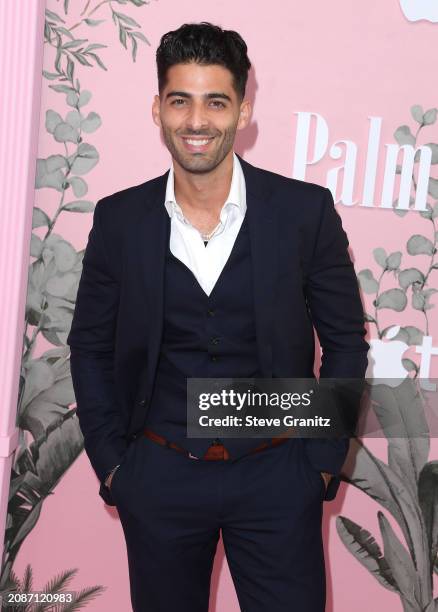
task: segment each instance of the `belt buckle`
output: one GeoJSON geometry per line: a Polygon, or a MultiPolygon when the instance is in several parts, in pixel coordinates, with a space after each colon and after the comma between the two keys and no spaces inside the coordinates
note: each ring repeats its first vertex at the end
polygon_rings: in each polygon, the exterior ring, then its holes
{"type": "Polygon", "coordinates": [[[191,452],[189,452],[189,458],[194,459],[199,459],[199,458],[191,454],[191,452]]]}

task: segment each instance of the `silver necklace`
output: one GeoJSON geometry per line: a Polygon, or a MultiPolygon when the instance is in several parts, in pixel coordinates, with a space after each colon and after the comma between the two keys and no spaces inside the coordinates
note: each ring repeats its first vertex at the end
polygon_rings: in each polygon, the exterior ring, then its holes
{"type": "Polygon", "coordinates": [[[205,234],[201,232],[202,239],[205,241],[209,241],[215,232],[217,228],[220,224],[220,222],[213,230],[213,231],[208,234],[205,234]]]}

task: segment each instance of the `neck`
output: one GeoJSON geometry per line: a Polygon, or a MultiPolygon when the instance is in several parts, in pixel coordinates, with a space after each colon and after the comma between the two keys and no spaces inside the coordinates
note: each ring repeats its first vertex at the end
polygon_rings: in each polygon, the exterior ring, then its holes
{"type": "Polygon", "coordinates": [[[219,165],[210,172],[203,174],[192,173],[187,171],[174,160],[174,187],[175,197],[180,206],[185,206],[190,209],[214,211],[220,209],[223,205],[228,195],[230,190],[233,171],[233,151],[230,152],[219,165]]]}

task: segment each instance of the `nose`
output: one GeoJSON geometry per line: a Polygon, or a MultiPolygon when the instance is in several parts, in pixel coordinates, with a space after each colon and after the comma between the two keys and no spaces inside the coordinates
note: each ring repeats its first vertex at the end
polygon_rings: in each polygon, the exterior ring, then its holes
{"type": "Polygon", "coordinates": [[[208,120],[205,112],[205,108],[202,102],[198,103],[194,101],[190,106],[189,111],[186,118],[186,124],[189,129],[194,131],[204,129],[208,126],[208,120]]]}

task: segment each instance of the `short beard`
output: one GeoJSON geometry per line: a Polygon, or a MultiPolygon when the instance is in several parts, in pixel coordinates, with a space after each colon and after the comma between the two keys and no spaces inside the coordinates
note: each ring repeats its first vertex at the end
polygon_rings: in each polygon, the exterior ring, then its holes
{"type": "Polygon", "coordinates": [[[196,158],[191,159],[195,162],[192,164],[187,164],[185,158],[176,147],[172,138],[170,130],[164,127],[162,129],[163,138],[168,149],[171,155],[184,170],[193,174],[205,174],[212,171],[222,162],[233,147],[237,128],[237,124],[223,131],[224,137],[222,142],[213,159],[206,159],[201,157],[199,160],[200,166],[196,165],[196,158]]]}

